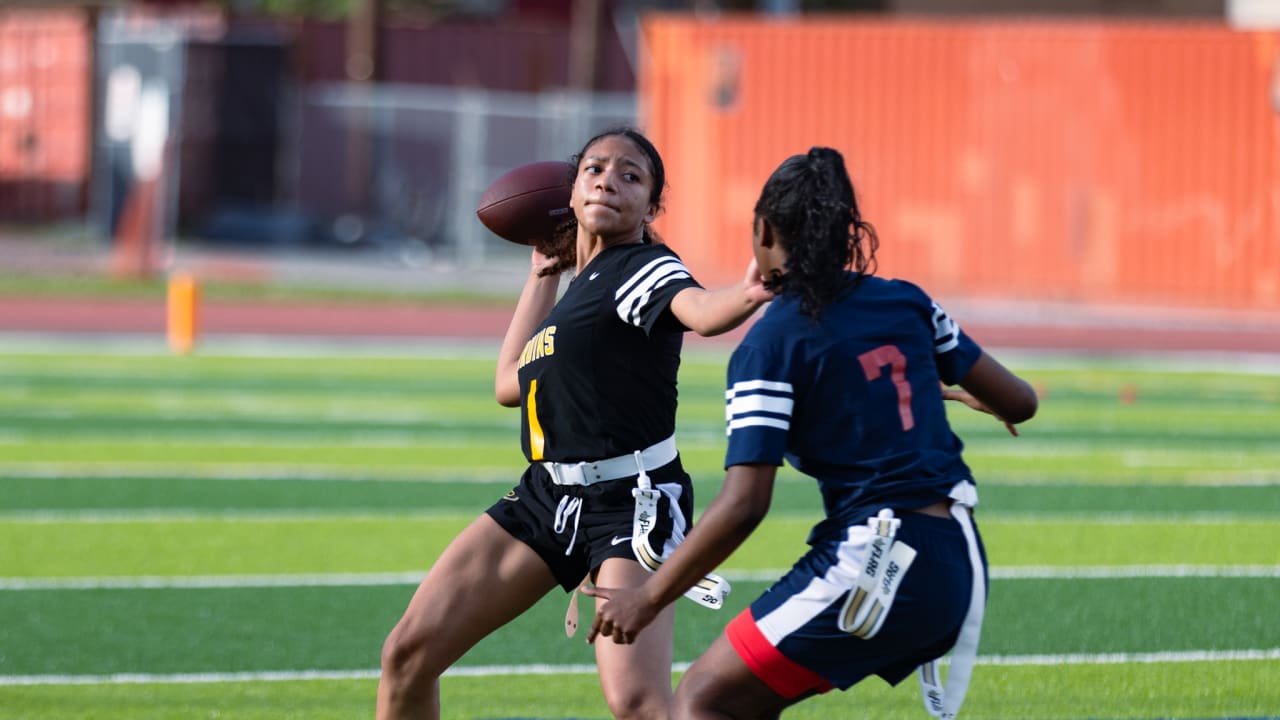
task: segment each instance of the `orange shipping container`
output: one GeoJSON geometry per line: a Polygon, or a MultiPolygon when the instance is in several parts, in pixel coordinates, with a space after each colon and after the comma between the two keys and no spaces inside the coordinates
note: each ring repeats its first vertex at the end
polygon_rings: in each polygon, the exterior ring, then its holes
{"type": "Polygon", "coordinates": [[[667,208],[658,228],[706,282],[736,280],[749,255],[751,208],[768,173],[785,157],[821,143],[844,152],[865,215],[881,233],[880,275],[911,278],[941,296],[1280,310],[1280,34],[1234,31],[1216,24],[1103,22],[863,20],[845,16],[766,21],[728,16],[716,22],[657,14],[643,22],[646,55],[639,81],[646,127],[664,154],[670,183],[667,208]]]}
{"type": "Polygon", "coordinates": [[[75,217],[83,212],[90,163],[92,30],[86,12],[78,10],[44,10],[25,8],[0,11],[0,219],[43,220],[75,217]]]}

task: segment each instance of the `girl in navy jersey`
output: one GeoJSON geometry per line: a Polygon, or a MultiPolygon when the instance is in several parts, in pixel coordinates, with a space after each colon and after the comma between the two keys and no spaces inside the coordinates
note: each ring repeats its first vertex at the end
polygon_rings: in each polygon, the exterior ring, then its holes
{"type": "Polygon", "coordinates": [[[773,718],[790,705],[833,688],[846,689],[873,673],[895,685],[919,667],[925,706],[938,717],[954,717],[962,701],[978,639],[986,593],[986,560],[972,515],[978,492],[944,412],[944,399],[959,400],[1013,425],[1031,418],[1038,407],[1034,389],[985,352],[917,285],[873,276],[877,238],[872,227],[862,220],[842,156],[831,148],[817,148],[787,159],[766,182],[754,211],[753,248],[761,273],[778,296],[733,353],[728,370],[726,479],[693,533],[639,589],[599,586],[589,591],[600,603],[589,638],[632,639],[676,598],[738,548],[768,512],[776,471],[785,460],[818,482],[826,515],[809,533],[810,551],[736,619],[683,676],[676,694],[675,717],[773,718]],[[936,659],[955,648],[946,685],[938,681],[936,659]]]}
{"type": "MultiPolygon", "coordinates": [[[[656,241],[648,227],[660,211],[665,178],[662,160],[650,141],[634,129],[618,127],[590,139],[576,158],[572,189],[573,223],[554,241],[541,242],[532,253],[531,269],[501,348],[495,378],[495,397],[500,404],[522,409],[521,447],[530,463],[517,486],[457,536],[432,567],[384,644],[378,698],[378,718],[440,717],[439,677],[449,666],[484,637],[524,612],[557,585],[572,593],[586,578],[607,587],[636,587],[683,538],[692,515],[692,486],[675,447],[676,383],[683,332],[715,335],[738,326],[771,297],[753,260],[742,283],[712,292],[700,287],[673,251],[656,241]],[[573,268],[574,278],[558,300],[561,270],[573,268]]],[[[608,708],[618,718],[666,718],[670,714],[673,609],[667,608],[652,617],[653,627],[643,638],[594,645],[600,678],[608,708]]],[[[697,599],[713,606],[719,600],[703,592],[697,599]]],[[[577,619],[566,619],[570,633],[577,619]]]]}

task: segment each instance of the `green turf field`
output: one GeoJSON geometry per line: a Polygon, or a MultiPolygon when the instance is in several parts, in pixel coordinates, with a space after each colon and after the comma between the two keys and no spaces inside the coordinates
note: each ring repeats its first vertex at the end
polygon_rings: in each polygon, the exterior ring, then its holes
{"type": "MultiPolygon", "coordinates": [[[[431,560],[460,528],[513,483],[521,468],[518,414],[491,402],[492,361],[488,349],[383,353],[360,344],[259,355],[210,346],[190,358],[140,350],[30,344],[0,351],[0,718],[252,718],[371,718],[379,647],[431,560]]],[[[1280,368],[1205,360],[1163,365],[1025,355],[1009,361],[1042,391],[1041,413],[1014,439],[992,420],[957,405],[949,409],[983,493],[979,516],[992,566],[991,594],[978,666],[962,718],[1280,718],[1280,456],[1280,368]]],[[[562,636],[565,597],[556,593],[468,654],[443,682],[446,718],[606,718],[587,644],[562,636]]],[[[784,470],[769,519],[722,570],[735,584],[727,610],[718,614],[681,600],[675,656],[681,668],[800,551],[820,506],[810,481],[784,470]]],[[[716,491],[723,443],[723,354],[691,352],[682,371],[680,441],[703,507],[716,491]]],[[[894,688],[874,680],[805,704],[786,717],[925,718],[914,679],[894,688]]]]}

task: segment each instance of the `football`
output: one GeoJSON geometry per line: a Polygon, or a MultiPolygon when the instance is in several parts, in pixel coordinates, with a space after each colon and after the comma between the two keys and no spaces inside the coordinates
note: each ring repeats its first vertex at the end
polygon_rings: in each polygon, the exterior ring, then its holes
{"type": "Polygon", "coordinates": [[[476,214],[483,225],[495,234],[509,241],[526,245],[532,245],[549,237],[558,224],[569,217],[571,211],[570,204],[574,167],[565,161],[540,161],[516,167],[496,179],[485,191],[478,202],[476,214]]]}

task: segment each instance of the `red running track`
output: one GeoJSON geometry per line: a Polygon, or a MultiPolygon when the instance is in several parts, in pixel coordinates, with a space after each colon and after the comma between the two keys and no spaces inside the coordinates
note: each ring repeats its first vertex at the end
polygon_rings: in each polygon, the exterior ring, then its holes
{"type": "MultiPolygon", "coordinates": [[[[1280,355],[1280,323],[1271,318],[1246,322],[1224,317],[1219,323],[1201,313],[1195,321],[1180,322],[1168,314],[1149,317],[1109,317],[1095,313],[1041,314],[1034,318],[1000,318],[988,312],[969,314],[949,307],[963,329],[982,344],[992,348],[1049,349],[1072,351],[1179,351],[1267,353],[1280,355]]],[[[509,320],[512,308],[410,303],[347,303],[337,304],[219,301],[200,304],[197,322],[200,336],[247,335],[294,337],[367,337],[371,338],[500,340],[509,320]]],[[[165,334],[167,316],[163,300],[35,298],[0,298],[0,332],[79,334],[165,334]]],[[[740,329],[713,341],[727,344],[736,341],[744,330],[740,329]]]]}

